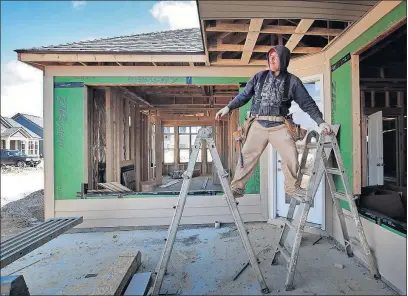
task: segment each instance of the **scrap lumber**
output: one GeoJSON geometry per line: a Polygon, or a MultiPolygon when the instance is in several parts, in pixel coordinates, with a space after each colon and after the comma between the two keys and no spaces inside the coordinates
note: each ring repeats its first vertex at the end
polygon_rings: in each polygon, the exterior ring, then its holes
{"type": "Polygon", "coordinates": [[[102,187],[110,191],[111,192],[129,192],[133,191],[117,182],[108,182],[106,183],[98,183],[98,186],[102,187]]]}
{"type": "Polygon", "coordinates": [[[121,254],[115,262],[107,269],[102,273],[97,276],[99,283],[96,289],[91,295],[123,295],[125,289],[135,273],[136,273],[141,264],[141,252],[137,250],[136,254],[129,253],[125,253],[121,254]]]}
{"type": "Polygon", "coordinates": [[[181,180],[174,180],[170,181],[167,183],[158,187],[162,188],[165,188],[175,184],[179,182],[181,180]]]}

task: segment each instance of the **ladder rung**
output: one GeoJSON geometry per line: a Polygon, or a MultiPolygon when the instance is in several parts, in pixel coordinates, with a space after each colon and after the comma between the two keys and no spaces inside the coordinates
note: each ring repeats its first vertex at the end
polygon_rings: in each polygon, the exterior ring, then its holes
{"type": "MultiPolygon", "coordinates": [[[[312,149],[317,149],[317,143],[309,143],[308,145],[307,143],[307,148],[312,149]]],[[[328,142],[329,143],[323,143],[324,148],[330,148],[332,147],[332,143],[328,142]]]]}
{"type": "Polygon", "coordinates": [[[292,222],[287,219],[284,220],[284,221],[287,226],[291,229],[294,229],[295,227],[295,226],[292,222]]]}
{"type": "Polygon", "coordinates": [[[291,257],[289,253],[283,245],[282,247],[279,243],[278,245],[278,249],[283,256],[286,260],[288,262],[290,262],[290,257],[291,257]]]}
{"type": "Polygon", "coordinates": [[[348,202],[350,200],[348,199],[353,200],[357,200],[358,198],[358,196],[354,196],[350,198],[348,198],[346,194],[341,192],[335,192],[334,195],[334,197],[348,202]]]}
{"type": "Polygon", "coordinates": [[[341,173],[339,169],[337,168],[326,168],[327,172],[330,174],[341,175],[341,173]]]}
{"type": "MultiPolygon", "coordinates": [[[[302,198],[297,196],[289,196],[292,198],[300,202],[300,203],[304,203],[305,201],[306,200],[302,198]]],[[[306,199],[306,196],[305,197],[306,199]]]]}
{"type": "Polygon", "coordinates": [[[335,192],[334,195],[335,198],[340,199],[346,201],[348,201],[347,195],[345,193],[339,192],[335,192]]]}

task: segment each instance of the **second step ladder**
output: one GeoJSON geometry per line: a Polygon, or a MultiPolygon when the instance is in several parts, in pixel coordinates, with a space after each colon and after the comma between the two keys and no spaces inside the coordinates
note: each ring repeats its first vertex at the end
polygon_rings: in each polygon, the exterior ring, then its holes
{"type": "MultiPolygon", "coordinates": [[[[309,174],[310,178],[306,191],[306,195],[302,198],[296,197],[291,197],[290,205],[273,258],[272,264],[277,264],[278,255],[281,254],[286,261],[288,269],[286,278],[285,287],[287,291],[294,289],[293,281],[299,253],[300,246],[309,211],[323,176],[325,174],[328,181],[329,187],[334,205],[339,218],[345,246],[348,257],[353,256],[352,246],[359,247],[365,257],[365,261],[373,277],[379,280],[380,276],[374,258],[366,239],[353,194],[346,174],[345,169],[336,137],[336,133],[318,135],[316,132],[310,132],[307,136],[298,174],[298,182],[302,180],[304,174],[309,174]],[[358,238],[354,239],[350,238],[348,232],[346,223],[340,200],[344,200],[348,203],[354,223],[356,227],[358,238]],[[306,169],[307,157],[310,149],[315,149],[315,159],[312,171],[308,173],[306,169]],[[344,188],[344,192],[337,191],[333,176],[338,176],[344,188]],[[337,166],[329,165],[329,156],[333,152],[333,159],[337,166]],[[288,239],[290,232],[294,233],[294,238],[292,245],[288,239]],[[318,141],[312,143],[313,137],[318,141]],[[296,212],[297,205],[299,206],[296,212]]],[[[338,126],[332,128],[337,132],[338,126]]]]}

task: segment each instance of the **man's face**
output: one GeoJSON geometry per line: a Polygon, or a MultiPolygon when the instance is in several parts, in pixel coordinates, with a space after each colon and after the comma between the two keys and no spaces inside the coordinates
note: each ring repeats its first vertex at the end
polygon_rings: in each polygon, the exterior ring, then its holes
{"type": "Polygon", "coordinates": [[[271,51],[269,54],[269,66],[271,71],[274,72],[279,71],[280,69],[280,62],[278,53],[275,51],[271,51]]]}

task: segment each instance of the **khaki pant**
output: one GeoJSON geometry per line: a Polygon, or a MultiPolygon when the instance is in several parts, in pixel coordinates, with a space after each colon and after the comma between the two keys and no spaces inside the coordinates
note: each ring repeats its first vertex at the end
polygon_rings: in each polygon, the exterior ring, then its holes
{"type": "Polygon", "coordinates": [[[299,166],[298,159],[298,154],[295,143],[292,137],[291,137],[285,124],[274,127],[266,128],[264,127],[256,121],[251,126],[245,143],[242,149],[244,164],[243,168],[240,167],[240,159],[238,159],[234,177],[231,183],[231,188],[240,189],[244,189],[246,184],[254,172],[256,168],[259,158],[269,142],[277,151],[280,155],[282,160],[281,166],[284,176],[284,187],[286,193],[291,194],[294,190],[297,183],[297,174],[299,166]]]}

